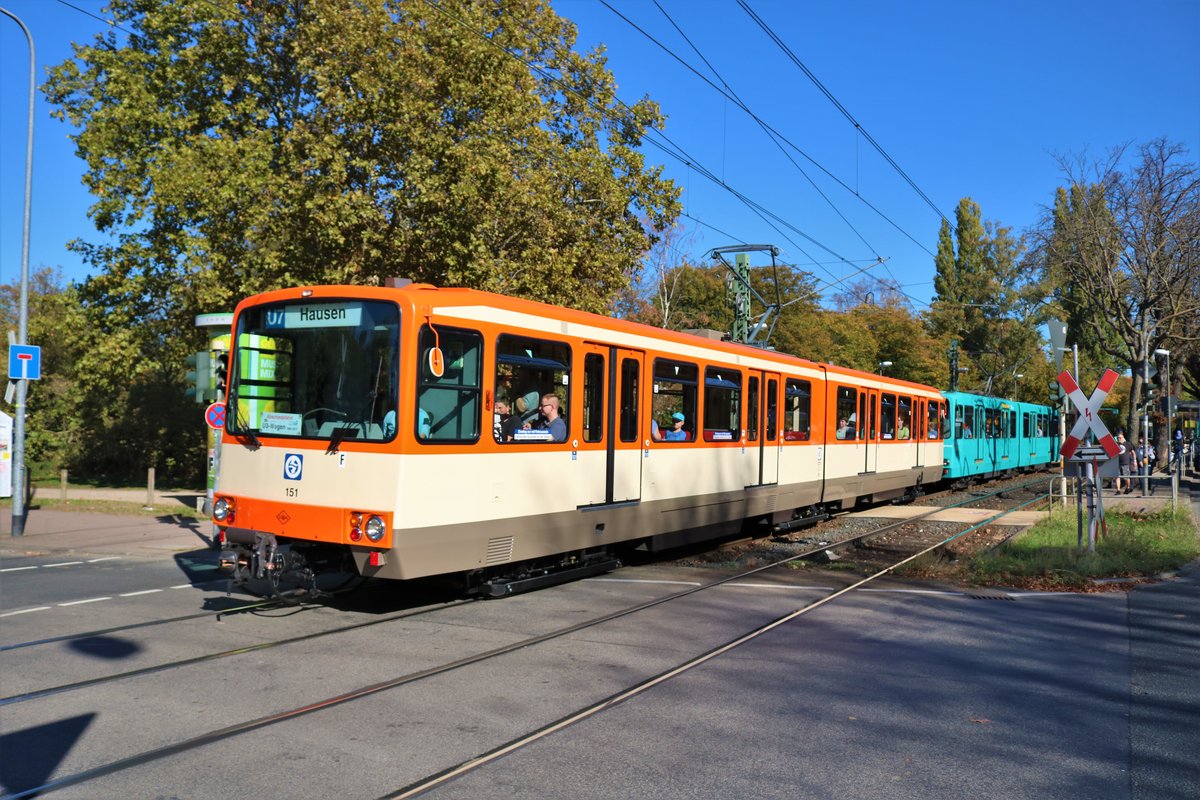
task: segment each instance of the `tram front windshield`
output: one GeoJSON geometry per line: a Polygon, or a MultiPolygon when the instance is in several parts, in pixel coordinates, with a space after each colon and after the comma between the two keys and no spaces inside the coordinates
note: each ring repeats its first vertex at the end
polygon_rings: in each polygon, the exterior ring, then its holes
{"type": "Polygon", "coordinates": [[[318,299],[265,304],[242,311],[234,338],[226,426],[231,433],[323,439],[385,441],[395,437],[398,388],[399,310],[395,304],[381,301],[318,299]]]}

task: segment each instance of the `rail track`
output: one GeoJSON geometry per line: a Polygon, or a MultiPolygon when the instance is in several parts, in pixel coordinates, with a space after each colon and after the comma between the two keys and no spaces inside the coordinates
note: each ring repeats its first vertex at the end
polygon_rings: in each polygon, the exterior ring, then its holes
{"type": "MultiPolygon", "coordinates": [[[[774,562],[736,571],[719,578],[540,633],[420,669],[414,669],[307,702],[150,747],[20,789],[7,797],[20,798],[39,796],[154,763],[242,735],[364,699],[435,677],[452,675],[484,663],[697,595],[835,548],[859,547],[878,538],[894,534],[943,509],[935,506],[920,517],[853,534],[834,542],[820,541],[774,562]]],[[[435,770],[386,793],[386,797],[413,797],[612,706],[740,646],[773,629],[833,601],[922,554],[944,547],[985,527],[986,523],[967,526],[949,536],[921,538],[904,534],[907,551],[861,579],[748,630],[741,630],[723,643],[649,677],[633,683],[599,701],[586,704],[459,763],[435,770]]],[[[26,707],[68,692],[82,692],[117,680],[132,681],[153,672],[164,672],[210,660],[308,644],[318,639],[374,625],[410,620],[418,614],[435,620],[442,606],[277,641],[208,654],[84,682],[51,687],[2,699],[5,705],[20,703],[26,707]]],[[[1038,502],[1038,498],[1011,502],[1013,507],[988,516],[988,523],[1013,510],[1038,502]]],[[[1014,489],[1008,488],[957,504],[974,504],[1014,489]]]]}

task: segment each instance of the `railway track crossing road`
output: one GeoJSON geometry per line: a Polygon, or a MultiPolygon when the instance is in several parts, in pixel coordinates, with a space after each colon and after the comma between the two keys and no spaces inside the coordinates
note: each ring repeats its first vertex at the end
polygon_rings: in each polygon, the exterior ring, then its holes
{"type": "Polygon", "coordinates": [[[1080,414],[1060,449],[1061,456],[1070,459],[1089,430],[1095,434],[1096,441],[1110,459],[1119,455],[1120,448],[1099,415],[1100,407],[1115,383],[1118,375],[1114,370],[1108,369],[1104,373],[1090,397],[1085,397],[1075,378],[1066,369],[1058,375],[1058,381],[1080,414]]]}

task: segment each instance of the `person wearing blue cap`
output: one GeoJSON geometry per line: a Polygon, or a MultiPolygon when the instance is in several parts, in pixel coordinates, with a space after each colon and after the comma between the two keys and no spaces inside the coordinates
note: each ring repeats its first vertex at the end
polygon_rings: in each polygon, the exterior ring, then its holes
{"type": "Polygon", "coordinates": [[[685,421],[685,415],[680,412],[675,412],[672,416],[672,426],[671,430],[665,431],[663,435],[664,440],[669,441],[686,441],[688,438],[688,433],[682,428],[685,421]]]}

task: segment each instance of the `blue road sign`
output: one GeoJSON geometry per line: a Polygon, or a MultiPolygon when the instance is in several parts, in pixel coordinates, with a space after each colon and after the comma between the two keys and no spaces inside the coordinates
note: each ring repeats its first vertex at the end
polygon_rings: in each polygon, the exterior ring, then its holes
{"type": "Polygon", "coordinates": [[[205,421],[210,428],[217,429],[224,428],[226,417],[226,405],[222,402],[215,402],[207,407],[205,414],[205,421]]]}
{"type": "Polygon", "coordinates": [[[10,345],[9,352],[9,380],[40,380],[40,347],[31,345],[10,345]]]}

